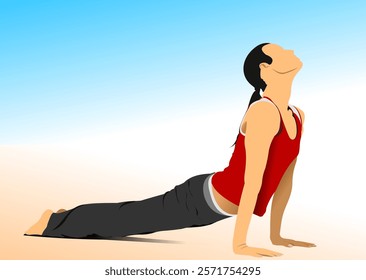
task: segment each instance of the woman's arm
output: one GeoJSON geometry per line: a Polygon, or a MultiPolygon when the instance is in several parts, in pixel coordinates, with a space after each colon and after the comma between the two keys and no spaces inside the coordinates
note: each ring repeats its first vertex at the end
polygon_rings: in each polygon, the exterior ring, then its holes
{"type": "Polygon", "coordinates": [[[270,238],[273,244],[278,245],[282,245],[280,233],[283,215],[285,209],[291,194],[292,186],[292,182],[293,174],[297,159],[295,159],[288,168],[283,176],[275,193],[273,197],[272,205],[271,209],[270,230],[270,238]]]}
{"type": "Polygon", "coordinates": [[[280,183],[274,195],[272,203],[270,225],[270,239],[274,245],[280,245],[288,247],[296,246],[307,247],[315,247],[315,244],[281,237],[281,227],[283,216],[283,214],[291,194],[292,186],[292,182],[293,174],[296,163],[296,158],[289,167],[282,178],[280,183]]]}
{"type": "MultiPolygon", "coordinates": [[[[281,236],[281,228],[283,217],[284,212],[290,196],[291,195],[292,187],[293,175],[297,159],[295,159],[288,168],[283,176],[275,193],[272,202],[271,214],[270,225],[270,239],[274,245],[282,245],[288,247],[296,246],[307,247],[315,247],[315,244],[283,238],[281,236]]],[[[304,123],[304,114],[299,108],[300,116],[301,114],[302,123],[304,123]]]]}
{"type": "Polygon", "coordinates": [[[242,129],[245,133],[246,165],[244,180],[245,184],[239,205],[234,234],[233,245],[234,253],[255,256],[277,256],[281,254],[265,249],[251,247],[247,245],[247,234],[250,222],[256,203],[258,194],[262,184],[262,180],[268,157],[269,150],[271,143],[279,128],[280,122],[280,117],[277,109],[272,104],[265,102],[260,102],[250,107],[244,120],[242,129]]]}

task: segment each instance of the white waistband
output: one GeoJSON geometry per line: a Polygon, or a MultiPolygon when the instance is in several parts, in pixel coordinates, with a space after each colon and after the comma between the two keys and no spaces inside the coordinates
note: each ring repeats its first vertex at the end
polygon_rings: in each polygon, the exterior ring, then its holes
{"type": "MultiPolygon", "coordinates": [[[[212,174],[206,179],[204,188],[207,188],[208,192],[208,195],[205,195],[206,200],[208,204],[212,209],[214,211],[220,214],[227,216],[235,216],[226,212],[219,206],[214,197],[213,193],[213,189],[212,178],[214,174],[212,174]]],[[[204,193],[206,193],[205,190],[204,193]]]]}

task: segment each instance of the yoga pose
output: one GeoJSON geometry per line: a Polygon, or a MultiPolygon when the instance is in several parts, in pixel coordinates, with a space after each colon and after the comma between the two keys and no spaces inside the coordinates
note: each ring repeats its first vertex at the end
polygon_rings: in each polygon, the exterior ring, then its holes
{"type": "Polygon", "coordinates": [[[270,221],[270,239],[274,245],[312,247],[316,246],[310,243],[283,238],[280,233],[283,214],[291,192],[293,174],[299,149],[305,115],[299,108],[289,105],[292,81],[302,66],[302,62],[295,56],[293,51],[284,49],[278,45],[267,43],[255,47],[248,55],[244,63],[244,73],[247,80],[255,89],[246,112],[241,122],[233,153],[227,168],[220,172],[195,176],[162,195],[139,201],[91,204],[82,205],[70,210],[61,209],[54,213],[50,210],[45,211],[38,222],[24,234],[51,237],[84,238],[101,238],[122,237],[135,234],[145,234],[165,230],[169,230],[208,225],[226,218],[236,215],[236,221],[233,240],[233,251],[238,254],[257,256],[280,256],[280,253],[265,249],[252,247],[247,244],[247,234],[252,214],[263,216],[270,200],[273,196],[270,221]]]}

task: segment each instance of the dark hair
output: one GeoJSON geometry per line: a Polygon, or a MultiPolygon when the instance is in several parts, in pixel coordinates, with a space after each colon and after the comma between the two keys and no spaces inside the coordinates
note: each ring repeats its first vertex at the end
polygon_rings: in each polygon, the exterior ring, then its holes
{"type": "Polygon", "coordinates": [[[263,46],[264,46],[270,43],[264,43],[257,46],[253,49],[251,51],[247,56],[244,62],[243,70],[245,77],[249,83],[253,86],[255,90],[251,97],[248,107],[254,102],[261,99],[260,90],[264,91],[267,85],[260,77],[260,70],[259,65],[264,62],[270,64],[272,63],[272,58],[264,53],[262,50],[263,46]]]}
{"type": "MultiPolygon", "coordinates": [[[[272,63],[272,58],[264,53],[262,50],[262,47],[270,43],[263,43],[253,48],[247,56],[244,62],[243,69],[244,75],[248,82],[253,86],[255,90],[251,97],[249,102],[248,107],[254,102],[261,99],[260,90],[264,91],[267,85],[260,77],[260,70],[259,65],[264,62],[270,64],[272,63]]],[[[232,146],[234,146],[238,140],[239,134],[238,135],[235,142],[232,146]]]]}

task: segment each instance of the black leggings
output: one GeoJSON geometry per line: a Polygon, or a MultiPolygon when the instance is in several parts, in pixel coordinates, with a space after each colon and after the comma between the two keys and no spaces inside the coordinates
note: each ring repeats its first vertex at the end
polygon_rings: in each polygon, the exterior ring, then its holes
{"type": "Polygon", "coordinates": [[[179,229],[189,227],[195,227],[208,225],[228,217],[217,213],[212,210],[207,203],[204,197],[203,190],[204,180],[212,174],[206,174],[193,177],[187,180],[187,181],[162,195],[157,196],[139,201],[132,201],[116,203],[103,203],[82,205],[70,210],[60,213],[53,213],[46,228],[41,236],[56,237],[81,238],[101,238],[122,237],[135,234],[145,234],[159,231],[179,229]]]}

